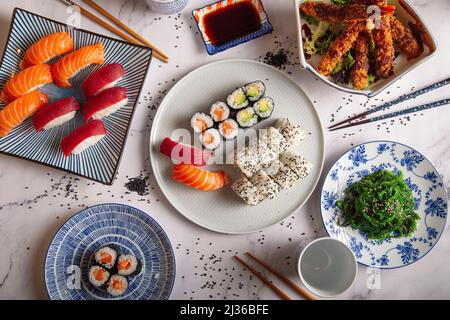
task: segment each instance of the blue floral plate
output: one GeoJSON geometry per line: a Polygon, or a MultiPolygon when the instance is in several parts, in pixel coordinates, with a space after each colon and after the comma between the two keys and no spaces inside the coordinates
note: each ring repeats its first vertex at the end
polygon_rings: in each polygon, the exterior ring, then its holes
{"type": "Polygon", "coordinates": [[[324,183],[321,196],[321,213],[326,230],[331,237],[339,239],[348,245],[354,253],[359,263],[367,266],[387,269],[401,267],[411,264],[423,257],[432,249],[439,239],[445,227],[448,209],[448,199],[447,192],[441,177],[431,162],[420,153],[410,147],[399,143],[386,141],[376,141],[359,145],[346,152],[331,168],[324,183]],[[360,231],[349,227],[340,227],[337,222],[341,212],[336,205],[336,201],[342,198],[344,190],[349,186],[371,173],[380,170],[402,171],[406,182],[412,190],[416,209],[421,218],[416,231],[411,237],[397,238],[399,239],[390,238],[380,241],[368,239],[366,235],[360,231]]]}
{"type": "Polygon", "coordinates": [[[49,247],[45,263],[45,281],[48,294],[51,300],[81,300],[104,299],[156,300],[168,299],[174,283],[175,275],[175,263],[174,254],[169,239],[158,223],[145,213],[135,208],[121,204],[102,204],[85,209],[72,217],[58,230],[49,247]],[[88,270],[93,260],[93,255],[96,250],[107,244],[112,244],[125,254],[130,253],[134,254],[142,264],[142,269],[139,274],[128,278],[129,284],[128,290],[121,296],[114,298],[104,291],[96,288],[89,283],[88,276],[88,270]]]}

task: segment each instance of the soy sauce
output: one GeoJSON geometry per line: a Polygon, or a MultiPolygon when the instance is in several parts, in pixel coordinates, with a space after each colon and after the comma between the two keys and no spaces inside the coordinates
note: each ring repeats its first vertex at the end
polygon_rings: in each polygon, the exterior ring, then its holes
{"type": "Polygon", "coordinates": [[[249,0],[228,5],[206,14],[204,18],[205,32],[214,45],[220,45],[257,31],[261,26],[260,17],[257,9],[249,0]]]}

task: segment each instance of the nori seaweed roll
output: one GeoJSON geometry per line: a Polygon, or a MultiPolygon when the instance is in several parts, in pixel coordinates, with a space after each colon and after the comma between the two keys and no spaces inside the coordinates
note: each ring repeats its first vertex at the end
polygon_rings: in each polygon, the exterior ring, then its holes
{"type": "Polygon", "coordinates": [[[115,250],[109,246],[104,246],[96,251],[95,254],[95,261],[100,265],[108,269],[112,269],[115,265],[116,260],[117,258],[117,254],[116,250],[115,250]]]}
{"type": "Polygon", "coordinates": [[[93,265],[89,270],[89,282],[93,285],[98,288],[102,287],[108,280],[110,276],[110,274],[106,269],[101,266],[93,265]]]}
{"type": "Polygon", "coordinates": [[[239,130],[239,128],[238,124],[235,120],[231,119],[227,119],[219,124],[218,129],[219,127],[219,133],[227,140],[231,140],[235,139],[238,134],[239,130]]]}
{"type": "Polygon", "coordinates": [[[199,137],[200,141],[206,150],[214,150],[219,146],[222,139],[218,130],[214,128],[210,128],[202,133],[199,137]]]}
{"type": "Polygon", "coordinates": [[[201,133],[209,128],[213,127],[214,123],[212,118],[208,115],[207,114],[198,112],[193,115],[191,119],[191,126],[196,133],[201,133]]]}
{"type": "Polygon", "coordinates": [[[127,255],[120,255],[118,259],[117,266],[118,274],[121,275],[128,276],[138,274],[140,271],[140,262],[134,255],[130,254],[125,254],[127,255]]]}
{"type": "Polygon", "coordinates": [[[274,102],[272,98],[268,97],[263,97],[254,103],[253,107],[256,113],[260,118],[265,119],[270,117],[271,116],[274,109],[274,102]]]}
{"type": "Polygon", "coordinates": [[[128,288],[128,282],[127,278],[121,275],[116,274],[111,276],[107,284],[107,288],[106,289],[109,294],[113,296],[119,296],[125,293],[128,288]]]}
{"type": "Polygon", "coordinates": [[[241,176],[231,185],[231,189],[244,201],[247,205],[254,206],[261,202],[264,198],[259,192],[257,188],[249,181],[247,177],[241,176]]]}
{"type": "Polygon", "coordinates": [[[221,122],[229,118],[230,114],[230,110],[226,103],[218,101],[211,106],[210,111],[211,118],[216,122],[221,122]]]}
{"type": "Polygon", "coordinates": [[[238,112],[236,116],[236,120],[241,127],[246,128],[251,127],[257,123],[258,121],[258,117],[253,107],[248,107],[244,109],[243,109],[238,112]]]}
{"type": "Polygon", "coordinates": [[[238,88],[230,94],[227,98],[227,103],[230,108],[237,110],[242,109],[248,106],[249,105],[249,101],[247,97],[243,88],[238,88]]]}
{"type": "Polygon", "coordinates": [[[246,95],[251,102],[254,102],[258,100],[262,97],[263,97],[266,89],[265,84],[261,81],[254,81],[250,83],[249,83],[244,86],[244,90],[246,95]]]}

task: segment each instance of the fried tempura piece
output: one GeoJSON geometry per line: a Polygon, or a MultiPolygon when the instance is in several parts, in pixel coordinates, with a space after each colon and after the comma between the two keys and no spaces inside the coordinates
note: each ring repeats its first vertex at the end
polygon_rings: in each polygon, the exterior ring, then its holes
{"type": "Polygon", "coordinates": [[[397,44],[399,49],[409,58],[415,58],[419,56],[422,52],[420,46],[411,29],[406,26],[395,17],[390,15],[389,19],[393,41],[397,44]]]}
{"type": "Polygon", "coordinates": [[[384,16],[380,18],[380,24],[379,28],[375,28],[372,32],[375,45],[375,72],[378,77],[387,78],[393,74],[394,70],[394,65],[395,51],[391,31],[390,24],[390,20],[388,16],[384,16]]]}
{"type": "Polygon", "coordinates": [[[339,62],[341,58],[347,51],[351,49],[359,34],[359,33],[365,29],[365,22],[359,22],[350,24],[346,30],[342,32],[339,36],[330,46],[328,50],[324,55],[319,63],[317,67],[317,71],[323,75],[328,76],[331,72],[336,66],[339,62]]]}
{"type": "Polygon", "coordinates": [[[355,64],[352,69],[352,78],[353,84],[356,89],[365,89],[368,84],[369,60],[369,36],[367,32],[363,31],[359,35],[355,43],[355,64]]]}
{"type": "Polygon", "coordinates": [[[366,21],[368,17],[367,8],[365,5],[355,4],[340,6],[325,3],[321,2],[312,1],[308,1],[300,4],[300,11],[304,14],[312,17],[317,20],[322,21],[333,23],[351,22],[358,21],[366,21]]]}

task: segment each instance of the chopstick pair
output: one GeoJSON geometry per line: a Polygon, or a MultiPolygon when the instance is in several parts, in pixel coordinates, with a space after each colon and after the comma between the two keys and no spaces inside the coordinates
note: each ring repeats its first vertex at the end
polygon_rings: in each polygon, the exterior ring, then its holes
{"type": "Polygon", "coordinates": [[[334,131],[364,124],[383,120],[404,115],[438,107],[445,105],[450,104],[450,99],[445,99],[441,100],[394,112],[384,115],[366,119],[369,115],[383,111],[393,106],[406,101],[417,98],[417,97],[450,84],[450,78],[435,83],[423,88],[401,96],[394,100],[386,103],[337,123],[329,127],[329,131],[334,131]],[[360,119],[360,121],[352,122],[352,121],[360,119]]]}
{"type": "Polygon", "coordinates": [[[79,9],[81,14],[86,17],[96,22],[115,34],[128,41],[134,44],[140,45],[143,44],[149,47],[153,50],[153,55],[157,58],[165,63],[169,62],[168,61],[169,57],[163,53],[156,47],[142,37],[129,27],[119,20],[96,3],[92,0],[81,0],[85,3],[89,5],[104,16],[114,22],[118,26],[133,36],[135,39],[122,32],[90,12],[70,0],[60,0],[64,3],[69,6],[77,5],[79,9]],[[135,40],[136,38],[139,42],[135,40]]]}
{"type": "MultiPolygon", "coordinates": [[[[314,297],[295,283],[290,280],[285,276],[275,269],[249,252],[247,252],[244,254],[253,260],[272,273],[295,291],[295,292],[309,300],[315,300],[315,297],[314,297]]],[[[246,268],[261,280],[265,284],[269,287],[280,297],[285,300],[292,300],[292,298],[285,293],[265,277],[261,273],[245,262],[240,258],[238,256],[234,256],[235,259],[246,268]]]]}

